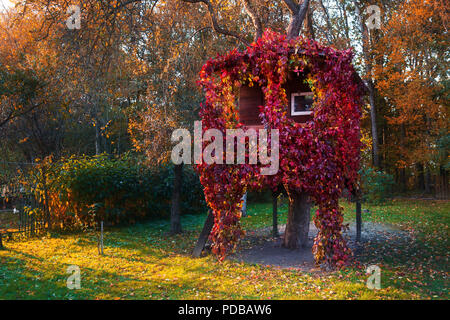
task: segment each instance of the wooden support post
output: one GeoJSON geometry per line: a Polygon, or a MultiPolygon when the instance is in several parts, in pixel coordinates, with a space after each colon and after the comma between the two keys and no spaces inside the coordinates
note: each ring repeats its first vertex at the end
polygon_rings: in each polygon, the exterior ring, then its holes
{"type": "Polygon", "coordinates": [[[0,234],[0,250],[4,249],[3,244],[2,237],[3,235],[1,231],[0,234]]]}
{"type": "Polygon", "coordinates": [[[247,192],[243,195],[242,199],[243,203],[242,206],[242,217],[246,217],[247,215],[247,192]]]}
{"type": "Polygon", "coordinates": [[[211,210],[209,210],[209,213],[206,220],[193,252],[192,256],[197,258],[200,257],[208,238],[214,225],[214,216],[211,210]]]}
{"type": "Polygon", "coordinates": [[[277,210],[278,198],[278,193],[273,192],[272,195],[272,206],[273,224],[273,228],[272,233],[273,237],[277,237],[279,236],[278,227],[278,214],[277,210]]]}
{"type": "Polygon", "coordinates": [[[361,202],[359,198],[357,199],[356,200],[356,242],[360,242],[361,240],[361,233],[362,223],[361,206],[361,202]]]}

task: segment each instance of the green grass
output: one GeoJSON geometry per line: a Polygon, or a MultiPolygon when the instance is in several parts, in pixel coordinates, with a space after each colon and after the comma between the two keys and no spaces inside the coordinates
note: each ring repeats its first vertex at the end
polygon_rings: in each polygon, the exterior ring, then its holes
{"type": "MultiPolygon", "coordinates": [[[[291,270],[227,261],[220,263],[212,256],[195,259],[189,256],[205,219],[204,215],[182,217],[184,234],[176,236],[168,236],[169,221],[160,220],[132,226],[107,230],[105,237],[105,256],[98,255],[96,235],[91,233],[79,234],[53,234],[43,238],[5,243],[6,250],[0,251],[0,299],[429,299],[448,299],[448,266],[450,203],[442,201],[420,201],[398,200],[382,206],[363,205],[371,212],[363,214],[363,220],[393,224],[410,232],[413,236],[412,240],[392,239],[380,242],[368,243],[362,254],[360,263],[341,271],[307,273],[291,270]],[[381,290],[371,290],[366,287],[365,265],[376,264],[381,267],[381,290]],[[78,265],[81,270],[81,290],[69,290],[66,286],[67,277],[66,270],[69,265],[78,265]]],[[[249,204],[248,217],[243,218],[243,226],[249,232],[271,225],[271,203],[249,204]]],[[[354,220],[353,204],[343,202],[345,218],[349,222],[354,220]]],[[[280,224],[285,222],[287,206],[284,200],[280,207],[280,224]]]]}

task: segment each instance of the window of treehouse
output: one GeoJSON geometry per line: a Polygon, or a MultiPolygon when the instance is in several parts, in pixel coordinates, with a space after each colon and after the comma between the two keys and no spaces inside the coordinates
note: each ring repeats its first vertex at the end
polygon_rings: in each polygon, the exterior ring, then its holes
{"type": "Polygon", "coordinates": [[[308,115],[312,114],[312,108],[314,96],[313,92],[299,92],[295,93],[291,93],[291,116],[302,115],[308,115]]]}

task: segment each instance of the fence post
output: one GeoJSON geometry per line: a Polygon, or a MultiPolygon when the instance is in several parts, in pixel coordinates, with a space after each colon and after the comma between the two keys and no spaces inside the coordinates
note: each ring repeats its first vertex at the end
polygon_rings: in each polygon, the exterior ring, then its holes
{"type": "Polygon", "coordinates": [[[17,213],[19,221],[18,225],[18,229],[19,233],[21,232],[22,222],[21,213],[19,209],[17,212],[17,213]]]}
{"type": "Polygon", "coordinates": [[[35,221],[34,214],[31,214],[30,217],[30,236],[34,235],[35,233],[35,221]]]}
{"type": "Polygon", "coordinates": [[[22,214],[22,230],[25,236],[26,234],[27,236],[28,229],[27,227],[28,223],[28,219],[27,214],[25,214],[24,210],[20,210],[20,211],[22,214]]]}
{"type": "Polygon", "coordinates": [[[103,221],[101,221],[101,255],[105,254],[103,252],[103,221]]]}
{"type": "Polygon", "coordinates": [[[44,196],[44,205],[45,219],[47,223],[47,227],[49,231],[51,228],[51,222],[49,209],[48,202],[48,196],[47,181],[46,176],[47,170],[45,166],[45,164],[42,170],[43,176],[44,196]]]}

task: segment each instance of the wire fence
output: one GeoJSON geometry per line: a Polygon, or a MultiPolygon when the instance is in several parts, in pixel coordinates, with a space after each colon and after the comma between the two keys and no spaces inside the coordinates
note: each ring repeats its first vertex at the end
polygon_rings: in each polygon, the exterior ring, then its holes
{"type": "Polygon", "coordinates": [[[18,197],[16,193],[13,199],[7,202],[8,206],[7,208],[0,209],[0,239],[10,241],[16,239],[20,239],[27,238],[38,235],[45,231],[47,229],[47,225],[42,213],[42,210],[36,210],[41,208],[32,195],[26,194],[22,194],[18,197]]]}
{"type": "Polygon", "coordinates": [[[27,174],[34,164],[30,163],[16,162],[10,162],[0,161],[0,249],[4,241],[8,241],[27,238],[38,235],[45,231],[47,226],[42,213],[43,212],[41,204],[35,198],[33,194],[29,193],[19,178],[19,177],[27,174]]]}

